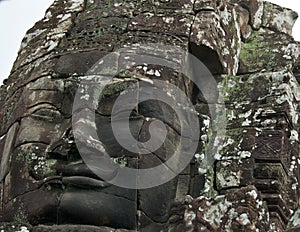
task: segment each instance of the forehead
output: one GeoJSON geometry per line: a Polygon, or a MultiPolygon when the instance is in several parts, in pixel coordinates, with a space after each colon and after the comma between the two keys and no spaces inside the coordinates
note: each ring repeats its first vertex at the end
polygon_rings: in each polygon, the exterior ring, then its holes
{"type": "MultiPolygon", "coordinates": [[[[24,87],[23,96],[34,98],[32,95],[32,93],[37,92],[48,94],[49,92],[53,92],[60,93],[64,92],[65,83],[64,80],[60,79],[54,80],[56,79],[51,79],[51,76],[44,76],[46,77],[42,77],[34,81],[29,83],[24,87]]],[[[44,94],[39,95],[42,97],[43,95],[44,94]]]]}
{"type": "Polygon", "coordinates": [[[53,110],[57,110],[61,112],[61,114],[67,115],[71,115],[70,103],[72,100],[72,87],[76,87],[75,86],[72,81],[60,79],[53,79],[49,76],[45,76],[40,78],[33,82],[28,83],[24,88],[21,96],[22,102],[24,109],[23,116],[29,113],[32,113],[38,109],[36,108],[48,108],[53,110]]]}

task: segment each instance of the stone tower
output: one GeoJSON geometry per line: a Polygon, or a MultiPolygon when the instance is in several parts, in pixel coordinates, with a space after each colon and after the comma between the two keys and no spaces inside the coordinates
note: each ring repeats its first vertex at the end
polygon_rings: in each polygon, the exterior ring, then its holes
{"type": "MultiPolygon", "coordinates": [[[[90,231],[107,232],[143,231],[148,232],[167,231],[300,231],[299,192],[299,102],[300,98],[299,83],[299,42],[294,41],[291,34],[297,14],[291,10],[258,0],[71,0],[55,0],[46,13],[43,19],[27,32],[10,75],[0,89],[0,127],[1,189],[0,228],[5,231],[90,231]],[[137,103],[129,118],[130,132],[137,141],[145,142],[150,139],[151,123],[158,120],[164,123],[167,134],[161,146],[153,152],[135,154],[125,149],[115,139],[111,124],[114,101],[130,89],[139,88],[137,100],[143,92],[141,86],[149,87],[156,79],[168,83],[163,90],[171,96],[175,95],[168,87],[170,83],[179,88],[190,100],[199,120],[200,135],[194,157],[183,171],[164,184],[145,189],[130,189],[114,185],[95,174],[97,163],[92,167],[83,160],[79,151],[79,142],[91,157],[99,152],[105,151],[118,166],[117,170],[100,170],[108,176],[113,176],[125,167],[144,169],[162,165],[170,159],[177,148],[181,137],[180,123],[173,109],[160,101],[153,100],[137,103]],[[169,48],[173,46],[189,52],[206,66],[216,82],[216,86],[207,85],[203,91],[182,73],[162,65],[152,64],[135,65],[126,52],[115,52],[132,45],[139,49],[150,43],[160,44],[160,57],[177,63],[177,53],[169,48]],[[90,94],[103,82],[110,71],[106,66],[91,76],[90,70],[100,59],[112,53],[116,56],[117,67],[123,62],[130,67],[114,77],[111,83],[107,83],[99,100],[90,94]],[[211,111],[222,103],[224,107],[226,130],[221,140],[216,136],[218,128],[211,126],[214,121],[220,121],[219,115],[211,111]],[[83,88],[79,99],[97,99],[98,108],[93,111],[87,103],[87,107],[74,110],[73,104],[78,88],[83,88]],[[96,114],[93,122],[79,115],[74,122],[74,113],[92,111],[96,114]],[[85,128],[94,127],[100,140],[94,143],[94,134],[85,134],[85,128]],[[208,144],[218,145],[213,153],[205,153],[208,144]]],[[[198,79],[204,78],[195,68],[193,75],[198,79]]],[[[191,106],[181,104],[181,109],[188,112],[191,106]]]]}

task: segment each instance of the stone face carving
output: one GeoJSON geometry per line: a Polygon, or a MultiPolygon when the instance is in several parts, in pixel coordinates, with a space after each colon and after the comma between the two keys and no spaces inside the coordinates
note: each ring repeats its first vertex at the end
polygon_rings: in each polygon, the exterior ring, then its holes
{"type": "MultiPolygon", "coordinates": [[[[74,0],[60,1],[56,0],[47,11],[45,17],[29,30],[22,42],[20,51],[10,76],[1,87],[0,98],[0,125],[1,189],[0,228],[6,231],[116,231],[274,231],[297,230],[299,226],[299,111],[299,43],[292,39],[291,30],[297,16],[294,12],[260,0],[245,0],[146,1],[74,0]],[[198,113],[201,127],[201,137],[195,157],[184,171],[167,183],[157,187],[141,190],[126,189],[109,184],[94,174],[85,164],[77,149],[74,139],[74,133],[84,133],[84,128],[92,125],[88,121],[78,125],[82,130],[72,129],[72,104],[80,81],[88,79],[86,72],[102,57],[125,46],[145,43],[158,43],[177,46],[192,53],[208,67],[218,83],[218,95],[210,85],[212,98],[207,100],[191,81],[175,70],[157,65],[134,66],[118,76],[106,87],[96,112],[96,123],[97,133],[105,149],[115,162],[127,167],[145,169],[164,163],[175,151],[180,139],[178,119],[170,108],[161,102],[149,101],[139,104],[132,112],[130,119],[131,135],[139,141],[146,141],[150,138],[149,125],[155,118],[164,122],[168,133],[162,146],[152,154],[138,155],[127,151],[115,140],[111,127],[110,118],[114,101],[123,91],[156,79],[167,81],[179,87],[191,100],[198,113]],[[217,104],[219,95],[223,96],[226,107],[227,124],[225,136],[214,155],[212,166],[203,167],[204,150],[215,132],[208,122],[219,119],[212,116],[207,106],[217,104]]],[[[100,79],[110,70],[102,70],[100,79]]],[[[114,175],[113,171],[108,168],[107,175],[114,175]]],[[[85,147],[93,152],[91,144],[85,147]]],[[[172,60],[175,56],[165,56],[172,60]]]]}

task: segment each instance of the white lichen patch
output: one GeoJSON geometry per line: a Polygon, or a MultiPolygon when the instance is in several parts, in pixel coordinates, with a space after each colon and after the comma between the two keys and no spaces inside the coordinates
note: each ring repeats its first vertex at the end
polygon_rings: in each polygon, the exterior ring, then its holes
{"type": "Polygon", "coordinates": [[[46,48],[48,53],[49,52],[55,49],[57,46],[59,42],[60,41],[56,41],[50,40],[44,45],[45,50],[46,48]]]}
{"type": "Polygon", "coordinates": [[[123,5],[123,3],[121,2],[117,3],[114,3],[114,7],[119,7],[123,5]]]}
{"type": "Polygon", "coordinates": [[[264,12],[264,16],[263,20],[264,22],[264,26],[272,28],[276,28],[279,31],[291,35],[293,26],[297,18],[295,12],[289,9],[280,7],[276,5],[269,2],[265,2],[264,12]]]}
{"type": "Polygon", "coordinates": [[[251,113],[252,115],[252,110],[250,110],[246,112],[238,115],[239,118],[246,118],[250,117],[251,113]]]}
{"type": "Polygon", "coordinates": [[[25,35],[25,36],[22,41],[20,49],[21,54],[23,54],[24,51],[22,50],[28,45],[31,40],[37,37],[46,31],[46,29],[36,29],[36,30],[25,35]]]}
{"type": "Polygon", "coordinates": [[[240,184],[241,173],[240,171],[236,172],[228,171],[227,173],[226,170],[223,170],[217,173],[217,182],[219,183],[219,187],[222,188],[234,187],[238,187],[240,184]]]}
{"type": "Polygon", "coordinates": [[[21,225],[20,230],[16,231],[17,232],[29,232],[30,231],[26,226],[22,226],[21,225]]]}
{"type": "Polygon", "coordinates": [[[228,213],[229,218],[225,226],[225,228],[226,230],[224,231],[233,232],[232,228],[230,227],[232,223],[233,219],[235,219],[238,215],[238,214],[235,210],[234,208],[231,208],[228,213]]]}
{"type": "Polygon", "coordinates": [[[251,152],[247,151],[240,151],[239,150],[238,155],[241,159],[250,158],[251,156],[251,152]]]}
{"type": "Polygon", "coordinates": [[[163,21],[168,24],[170,24],[174,22],[174,17],[163,17],[163,21]]]}
{"type": "Polygon", "coordinates": [[[83,0],[69,0],[71,3],[70,7],[69,7],[65,10],[68,12],[78,12],[83,10],[84,5],[85,1],[83,0]]]}
{"type": "Polygon", "coordinates": [[[253,17],[253,28],[255,29],[259,29],[262,23],[262,19],[264,12],[264,4],[262,0],[256,0],[257,4],[258,4],[258,8],[256,12],[254,12],[253,17]]]}
{"type": "Polygon", "coordinates": [[[292,118],[292,123],[297,126],[299,116],[298,101],[300,94],[299,84],[292,73],[288,71],[281,71],[279,72],[275,72],[271,75],[273,82],[273,84],[271,88],[271,94],[277,96],[276,99],[276,104],[280,104],[279,105],[288,103],[287,104],[289,105],[288,110],[286,113],[292,118]],[[283,81],[285,77],[289,81],[283,81]]]}
{"type": "Polygon", "coordinates": [[[80,99],[83,100],[89,101],[90,96],[88,95],[90,94],[86,94],[82,96],[81,95],[80,99]]]}
{"type": "Polygon", "coordinates": [[[149,70],[145,73],[149,75],[154,75],[155,73],[156,72],[152,69],[149,70]]]}
{"type": "Polygon", "coordinates": [[[251,191],[246,193],[246,194],[251,196],[251,198],[252,196],[254,200],[256,200],[258,196],[258,195],[257,191],[253,190],[251,190],[251,191]]]}
{"type": "Polygon", "coordinates": [[[227,113],[227,119],[229,120],[233,120],[237,118],[237,117],[234,112],[233,110],[228,110],[227,113]]]}
{"type": "Polygon", "coordinates": [[[232,20],[232,16],[230,12],[229,13],[228,8],[226,5],[224,10],[219,12],[220,16],[221,17],[223,22],[225,25],[229,25],[232,20]]]}
{"type": "Polygon", "coordinates": [[[297,167],[297,161],[296,160],[292,160],[290,163],[290,167],[289,170],[290,172],[294,172],[294,171],[297,167]]]}
{"type": "Polygon", "coordinates": [[[222,221],[222,217],[225,215],[228,210],[232,205],[232,203],[228,201],[225,197],[226,196],[218,196],[214,201],[210,203],[209,207],[207,207],[203,213],[204,213],[203,218],[206,221],[211,225],[219,226],[222,221]]]}
{"type": "Polygon", "coordinates": [[[242,46],[241,31],[238,21],[238,17],[235,9],[234,7],[232,12],[233,16],[235,29],[235,33],[233,36],[233,38],[237,38],[236,39],[235,43],[232,44],[233,47],[231,48],[235,49],[235,53],[233,59],[234,63],[232,68],[232,72],[230,72],[234,75],[236,75],[238,71],[239,67],[239,58],[242,46]]]}
{"type": "Polygon", "coordinates": [[[46,12],[45,17],[46,21],[47,21],[52,17],[52,13],[53,12],[50,11],[46,12]]]}
{"type": "MultiPolygon", "coordinates": [[[[184,216],[184,220],[186,224],[188,227],[192,227],[193,223],[196,218],[196,214],[192,211],[188,211],[190,212],[185,212],[184,216]]],[[[187,231],[189,231],[188,229],[187,231]]]]}
{"type": "Polygon", "coordinates": [[[196,153],[194,156],[196,161],[199,162],[200,162],[205,158],[205,154],[204,153],[198,154],[200,153],[196,153]]]}
{"type": "Polygon", "coordinates": [[[161,75],[159,71],[157,70],[156,69],[154,74],[156,77],[160,77],[161,75]]]}
{"type": "Polygon", "coordinates": [[[240,224],[245,226],[250,224],[251,223],[247,214],[245,213],[243,213],[238,216],[240,217],[237,217],[237,220],[240,224]]]}
{"type": "Polygon", "coordinates": [[[288,223],[288,228],[294,228],[300,226],[300,209],[298,209],[294,214],[290,220],[289,225],[288,223]]]}
{"type": "Polygon", "coordinates": [[[295,141],[299,141],[299,135],[297,131],[295,130],[291,130],[291,134],[289,138],[292,143],[297,142],[295,141]]]}
{"type": "Polygon", "coordinates": [[[65,35],[65,34],[73,24],[72,19],[72,15],[82,10],[84,6],[84,0],[69,0],[66,4],[66,8],[63,13],[56,15],[51,13],[54,8],[59,4],[56,0],[47,11],[43,20],[44,22],[51,21],[54,17],[56,18],[52,20],[56,23],[50,27],[38,29],[25,35],[25,37],[21,45],[20,54],[24,54],[28,53],[28,55],[20,62],[20,66],[31,63],[32,65],[37,67],[42,62],[50,57],[48,54],[55,49],[58,45],[60,41],[65,35]],[[31,41],[38,36],[41,36],[44,32],[46,39],[41,39],[38,47],[34,50],[29,46],[31,41]],[[58,18],[60,22],[55,22],[58,18]],[[61,15],[61,18],[56,17],[61,15]]]}
{"type": "Polygon", "coordinates": [[[252,121],[247,118],[242,122],[242,126],[250,126],[252,121]]]}
{"type": "Polygon", "coordinates": [[[281,50],[284,55],[282,56],[286,59],[291,60],[295,60],[299,58],[300,54],[300,48],[297,44],[293,43],[288,44],[287,46],[283,46],[281,50]]]}

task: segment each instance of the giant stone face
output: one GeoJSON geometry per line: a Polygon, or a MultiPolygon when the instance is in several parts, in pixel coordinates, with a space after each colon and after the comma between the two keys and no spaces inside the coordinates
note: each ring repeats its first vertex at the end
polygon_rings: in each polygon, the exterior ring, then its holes
{"type": "MultiPolygon", "coordinates": [[[[294,225],[295,218],[288,224],[298,206],[299,197],[298,118],[299,85],[297,81],[299,46],[290,35],[295,16],[292,11],[258,1],[128,1],[97,1],[70,0],[54,2],[42,20],[29,30],[22,43],[20,51],[9,78],[2,87],[0,98],[1,109],[0,113],[1,195],[0,219],[7,228],[12,224],[32,226],[34,231],[75,231],[75,224],[78,231],[219,231],[249,231],[274,229],[281,232],[294,225]],[[125,188],[110,183],[124,168],[147,169],[161,165],[173,171],[166,163],[177,150],[183,135],[181,129],[188,119],[182,120],[171,105],[155,99],[139,101],[144,96],[153,94],[147,91],[157,79],[166,83],[161,90],[174,99],[184,113],[196,109],[199,137],[192,141],[196,146],[193,157],[185,169],[163,184],[144,189],[125,188]],[[150,43],[160,44],[160,58],[175,63],[185,59],[168,48],[173,46],[191,53],[205,65],[213,77],[215,85],[205,81],[206,76],[198,72],[195,63],[190,62],[190,72],[203,86],[199,88],[191,79],[179,71],[160,64],[139,64],[131,58],[135,51],[119,53],[119,49],[135,45],[137,50],[150,43]],[[119,127],[117,133],[128,132],[135,140],[145,144],[152,139],[161,145],[154,150],[146,146],[139,147],[139,152],[130,151],[120,144],[113,129],[113,111],[116,100],[124,98],[132,89],[135,96],[124,105],[133,105],[127,120],[129,128],[119,127]],[[112,72],[111,67],[102,64],[101,59],[112,53],[114,58],[109,63],[124,69],[106,81],[112,72]],[[181,104],[179,90],[183,92],[192,105],[181,104]],[[272,18],[270,12],[284,17],[282,25],[272,18]],[[220,137],[216,125],[226,126],[225,134],[220,137]],[[82,106],[73,108],[75,96],[79,96],[82,106]],[[170,85],[177,86],[178,92],[171,91],[170,85]],[[216,147],[210,152],[206,149],[212,144],[216,147]],[[84,156],[95,162],[87,163],[84,156]],[[217,108],[225,102],[226,108],[217,108]],[[102,159],[104,152],[108,159],[102,159]],[[102,66],[100,73],[98,65],[102,66]]],[[[122,107],[115,112],[122,114],[122,107]]],[[[190,147],[186,144],[183,149],[190,147]]]]}

